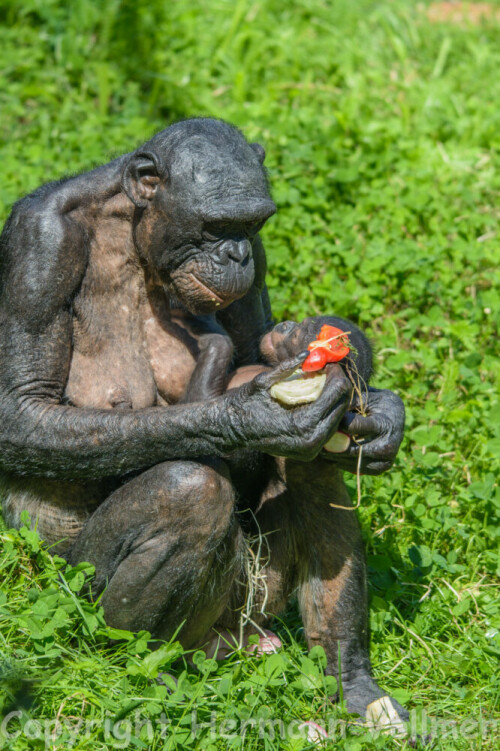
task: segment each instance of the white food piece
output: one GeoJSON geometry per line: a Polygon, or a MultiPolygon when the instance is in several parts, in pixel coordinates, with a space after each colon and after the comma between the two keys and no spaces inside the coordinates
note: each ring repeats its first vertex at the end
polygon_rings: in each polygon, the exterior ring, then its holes
{"type": "Polygon", "coordinates": [[[366,712],[367,724],[374,729],[384,730],[394,735],[407,735],[407,730],[405,724],[401,719],[388,696],[384,696],[368,705],[366,712]]]}
{"type": "Polygon", "coordinates": [[[287,405],[295,405],[307,403],[315,401],[321,393],[325,384],[326,378],[326,373],[321,372],[306,374],[299,369],[286,379],[271,386],[269,391],[271,396],[278,401],[287,405]]]}
{"type": "Polygon", "coordinates": [[[345,433],[341,432],[336,432],[323,447],[327,451],[331,453],[342,453],[346,451],[349,447],[350,443],[350,436],[345,433]]]}

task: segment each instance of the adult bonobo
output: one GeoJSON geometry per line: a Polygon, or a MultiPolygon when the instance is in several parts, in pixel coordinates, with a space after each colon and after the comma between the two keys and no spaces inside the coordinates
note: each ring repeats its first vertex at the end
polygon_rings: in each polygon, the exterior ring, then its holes
{"type": "MultiPolygon", "coordinates": [[[[308,642],[325,647],[329,671],[335,675],[340,657],[347,708],[363,714],[368,704],[383,694],[369,675],[366,580],[360,534],[355,515],[328,505],[351,505],[340,470],[356,471],[358,449],[355,443],[343,454],[328,454],[322,448],[341,423],[352,434],[365,436],[362,471],[375,474],[389,467],[400,444],[404,419],[402,403],[391,391],[368,391],[368,417],[354,415],[352,386],[338,365],[330,365],[325,388],[316,402],[288,410],[269,396],[269,385],[296,367],[306,346],[328,318],[311,318],[300,324],[287,323],[273,327],[265,284],[266,260],[258,231],[276,209],[268,191],[261,146],[247,143],[238,130],[220,120],[197,119],[180,122],[159,133],[139,149],[90,172],[43,186],[16,204],[0,238],[0,428],[3,510],[7,523],[18,527],[22,510],[27,508],[41,535],[74,563],[86,559],[96,566],[93,595],[101,594],[107,621],[120,628],[149,630],[156,638],[168,638],[183,623],[179,636],[186,648],[203,645],[217,629],[234,627],[247,596],[243,570],[248,541],[259,528],[269,547],[261,563],[266,586],[266,612],[277,613],[297,589],[308,642]],[[190,401],[185,392],[199,355],[214,333],[234,347],[233,368],[260,362],[276,366],[254,380],[213,398],[190,401]]],[[[257,587],[253,619],[262,623],[263,592],[257,587]]]]}

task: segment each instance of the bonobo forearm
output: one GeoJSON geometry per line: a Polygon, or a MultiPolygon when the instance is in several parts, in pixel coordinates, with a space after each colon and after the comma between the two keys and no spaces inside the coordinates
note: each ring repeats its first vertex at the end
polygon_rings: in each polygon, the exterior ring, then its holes
{"type": "Polygon", "coordinates": [[[121,177],[127,154],[87,173],[66,179],[52,191],[46,202],[47,211],[55,211],[61,215],[81,207],[90,202],[103,201],[115,194],[120,190],[121,177]]]}
{"type": "Polygon", "coordinates": [[[88,409],[45,403],[39,399],[24,404],[22,409],[2,410],[0,434],[0,465],[6,470],[14,473],[57,478],[95,478],[122,474],[170,459],[183,458],[188,459],[208,455],[222,455],[237,447],[231,425],[231,410],[222,397],[203,403],[165,407],[156,407],[130,411],[88,409]]]}

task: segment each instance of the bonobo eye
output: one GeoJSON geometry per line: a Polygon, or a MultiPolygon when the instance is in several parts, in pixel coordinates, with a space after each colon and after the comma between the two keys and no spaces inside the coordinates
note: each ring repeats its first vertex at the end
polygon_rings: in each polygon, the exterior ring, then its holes
{"type": "Polygon", "coordinates": [[[207,242],[217,242],[229,238],[246,237],[252,240],[263,226],[266,220],[265,219],[257,222],[245,223],[230,221],[222,221],[212,222],[204,224],[202,234],[202,239],[207,242]]]}
{"type": "Polygon", "coordinates": [[[210,242],[216,242],[222,240],[228,233],[229,226],[227,223],[219,222],[215,223],[205,224],[203,228],[202,235],[203,240],[210,242]]]}
{"type": "Polygon", "coordinates": [[[208,231],[203,231],[202,233],[202,237],[203,241],[208,242],[216,242],[220,240],[221,238],[213,233],[212,233],[208,231]]]}

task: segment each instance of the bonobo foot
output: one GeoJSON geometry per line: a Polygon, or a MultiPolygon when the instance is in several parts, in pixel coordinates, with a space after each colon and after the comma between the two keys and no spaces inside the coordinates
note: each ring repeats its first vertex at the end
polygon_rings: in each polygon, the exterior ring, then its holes
{"type": "Polygon", "coordinates": [[[262,629],[258,630],[252,626],[248,626],[244,628],[242,636],[238,629],[226,629],[219,631],[214,628],[211,632],[212,634],[206,642],[200,645],[207,657],[215,658],[219,660],[224,659],[237,650],[242,648],[246,648],[248,652],[258,655],[274,653],[279,650],[282,646],[280,639],[271,631],[267,629],[262,629]],[[259,637],[258,642],[254,644],[249,644],[249,638],[257,634],[259,637]]]}
{"type": "Polygon", "coordinates": [[[368,673],[360,673],[350,680],[342,679],[342,698],[346,709],[349,713],[358,715],[362,718],[372,722],[378,726],[393,724],[396,730],[405,731],[404,723],[409,721],[409,713],[394,698],[382,691],[368,673]]]}

